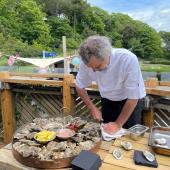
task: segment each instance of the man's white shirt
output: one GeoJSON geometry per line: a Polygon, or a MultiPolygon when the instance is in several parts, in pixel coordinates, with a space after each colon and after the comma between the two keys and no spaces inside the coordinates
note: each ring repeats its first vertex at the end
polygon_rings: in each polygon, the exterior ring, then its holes
{"type": "Polygon", "coordinates": [[[126,99],[140,99],[144,97],[146,95],[144,83],[141,72],[138,60],[135,54],[125,49],[118,48],[114,48],[110,57],[110,61],[109,64],[106,69],[105,69],[101,71],[93,71],[92,68],[87,67],[83,62],[81,62],[79,71],[76,77],[76,85],[81,88],[85,88],[91,85],[93,81],[98,85],[99,91],[102,98],[106,98],[113,101],[120,101],[126,99]]]}

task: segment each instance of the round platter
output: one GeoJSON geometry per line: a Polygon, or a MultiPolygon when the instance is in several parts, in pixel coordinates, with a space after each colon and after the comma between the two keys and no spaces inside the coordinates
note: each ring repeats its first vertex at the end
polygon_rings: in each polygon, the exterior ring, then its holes
{"type": "MultiPolygon", "coordinates": [[[[37,158],[32,156],[28,157],[24,157],[13,148],[12,147],[12,151],[13,155],[17,161],[27,166],[36,168],[47,169],[45,168],[54,169],[70,167],[71,165],[72,160],[77,156],[68,157],[66,158],[62,158],[54,160],[41,160],[37,158]]],[[[94,153],[96,153],[98,150],[100,146],[100,143],[102,142],[98,142],[90,151],[94,153]]]]}

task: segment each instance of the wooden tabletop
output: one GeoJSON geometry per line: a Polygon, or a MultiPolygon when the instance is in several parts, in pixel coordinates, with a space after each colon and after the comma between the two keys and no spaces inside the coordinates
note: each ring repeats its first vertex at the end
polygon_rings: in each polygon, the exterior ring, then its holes
{"type": "MultiPolygon", "coordinates": [[[[112,155],[113,149],[117,147],[120,147],[120,141],[123,140],[129,141],[133,143],[133,148],[136,150],[142,150],[140,151],[146,150],[150,150],[151,152],[151,148],[148,145],[148,138],[149,134],[146,134],[141,140],[137,141],[135,141],[131,139],[128,137],[122,137],[122,139],[117,139],[112,145],[109,150],[109,153],[101,154],[104,157],[102,167],[101,166],[100,170],[136,170],[147,170],[152,169],[154,168],[144,166],[136,165],[134,164],[133,157],[134,151],[125,151],[124,149],[123,154],[124,156],[122,160],[116,160],[112,155]]],[[[167,156],[156,154],[156,158],[158,163],[158,167],[157,170],[169,170],[170,168],[170,157],[168,156],[167,156]]]]}
{"type": "Polygon", "coordinates": [[[158,87],[150,88],[146,87],[146,90],[147,94],[156,95],[161,96],[165,96],[170,97],[170,86],[156,86],[158,87]]]}
{"type": "MultiPolygon", "coordinates": [[[[121,140],[131,141],[133,144],[133,148],[136,150],[142,150],[140,151],[147,150],[151,150],[151,149],[148,145],[148,134],[146,134],[141,140],[137,141],[135,141],[126,136],[121,139],[120,141],[120,139],[114,140],[116,141],[108,142],[102,141],[99,151],[96,153],[101,156],[102,161],[102,165],[100,168],[100,170],[148,170],[152,169],[153,170],[153,168],[144,166],[136,165],[134,163],[133,159],[133,155],[134,151],[125,151],[124,149],[123,154],[124,156],[122,160],[117,160],[112,156],[112,152],[115,147],[120,147],[120,142],[121,140]]],[[[9,170],[37,170],[34,168],[30,168],[21,164],[15,160],[15,159],[12,154],[11,149],[12,148],[7,147],[3,147],[5,148],[0,149],[0,167],[9,170]]],[[[157,170],[170,170],[170,157],[162,155],[156,154],[156,158],[158,163],[158,166],[157,170]]],[[[71,168],[68,168],[64,170],[68,170],[71,168]]]]}
{"type": "Polygon", "coordinates": [[[7,79],[2,79],[1,81],[5,83],[13,83],[30,85],[38,85],[49,86],[54,87],[59,86],[63,86],[63,81],[57,80],[48,80],[47,78],[41,77],[30,77],[16,76],[12,76],[7,79]]]}
{"type": "MultiPolygon", "coordinates": [[[[56,78],[56,77],[60,78],[64,78],[64,75],[46,74],[45,75],[41,74],[31,74],[15,73],[13,74],[9,74],[11,75],[6,78],[2,78],[2,76],[0,77],[0,81],[1,81],[5,83],[12,83],[32,85],[39,85],[55,87],[58,86],[63,86],[63,81],[55,79],[53,80],[49,80],[49,78],[56,78]]],[[[147,94],[162,96],[165,96],[170,97],[170,82],[160,82],[159,85],[158,85],[154,87],[146,86],[146,90],[147,94]]],[[[97,90],[98,88],[97,84],[96,83],[92,83],[92,85],[88,88],[92,88],[92,90],[97,90]]],[[[75,79],[72,79],[72,81],[70,81],[70,85],[71,87],[75,87],[75,79]]]]}

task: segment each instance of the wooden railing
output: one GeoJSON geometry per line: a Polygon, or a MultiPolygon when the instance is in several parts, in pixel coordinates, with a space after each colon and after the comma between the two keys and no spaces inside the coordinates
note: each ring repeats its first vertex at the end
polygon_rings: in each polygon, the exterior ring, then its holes
{"type": "MultiPolygon", "coordinates": [[[[73,75],[40,74],[24,74],[16,73],[0,72],[1,92],[1,108],[3,124],[4,138],[4,142],[7,143],[11,142],[12,137],[14,132],[16,128],[16,120],[15,116],[16,116],[14,108],[17,105],[14,100],[14,91],[15,93],[19,92],[26,93],[26,91],[30,93],[55,94],[59,93],[62,101],[63,114],[74,114],[76,105],[75,94],[75,80],[73,75]],[[29,91],[21,88],[15,87],[15,85],[20,85],[20,87],[25,86],[44,87],[51,88],[56,88],[56,87],[61,89],[58,93],[55,89],[51,91],[49,90],[42,90],[36,91],[38,90],[31,91],[30,87],[29,91]]],[[[159,82],[154,79],[150,79],[152,80],[145,81],[146,89],[147,94],[157,96],[170,96],[170,82],[159,82]]],[[[144,123],[148,126],[153,126],[153,120],[154,112],[152,106],[144,115],[144,123]]],[[[90,91],[98,91],[97,84],[93,84],[87,89],[90,91]]],[[[98,100],[94,102],[99,106],[98,100]]],[[[47,103],[47,108],[49,105],[47,103]]]]}

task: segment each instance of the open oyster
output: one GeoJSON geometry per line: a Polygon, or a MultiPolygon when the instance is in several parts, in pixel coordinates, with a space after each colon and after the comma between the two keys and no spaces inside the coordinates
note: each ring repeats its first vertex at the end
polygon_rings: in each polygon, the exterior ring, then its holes
{"type": "Polygon", "coordinates": [[[168,141],[164,138],[156,138],[154,142],[157,144],[161,145],[165,145],[167,142],[168,141]]]}
{"type": "Polygon", "coordinates": [[[121,141],[121,146],[126,150],[131,150],[133,147],[132,143],[128,141],[121,141]]]}
{"type": "Polygon", "coordinates": [[[143,154],[148,161],[153,162],[155,159],[155,157],[151,152],[147,151],[143,151],[143,154]]]}
{"type": "Polygon", "coordinates": [[[121,149],[120,148],[116,148],[112,151],[114,152],[112,153],[114,157],[118,160],[122,159],[123,157],[123,153],[121,149]]]}

